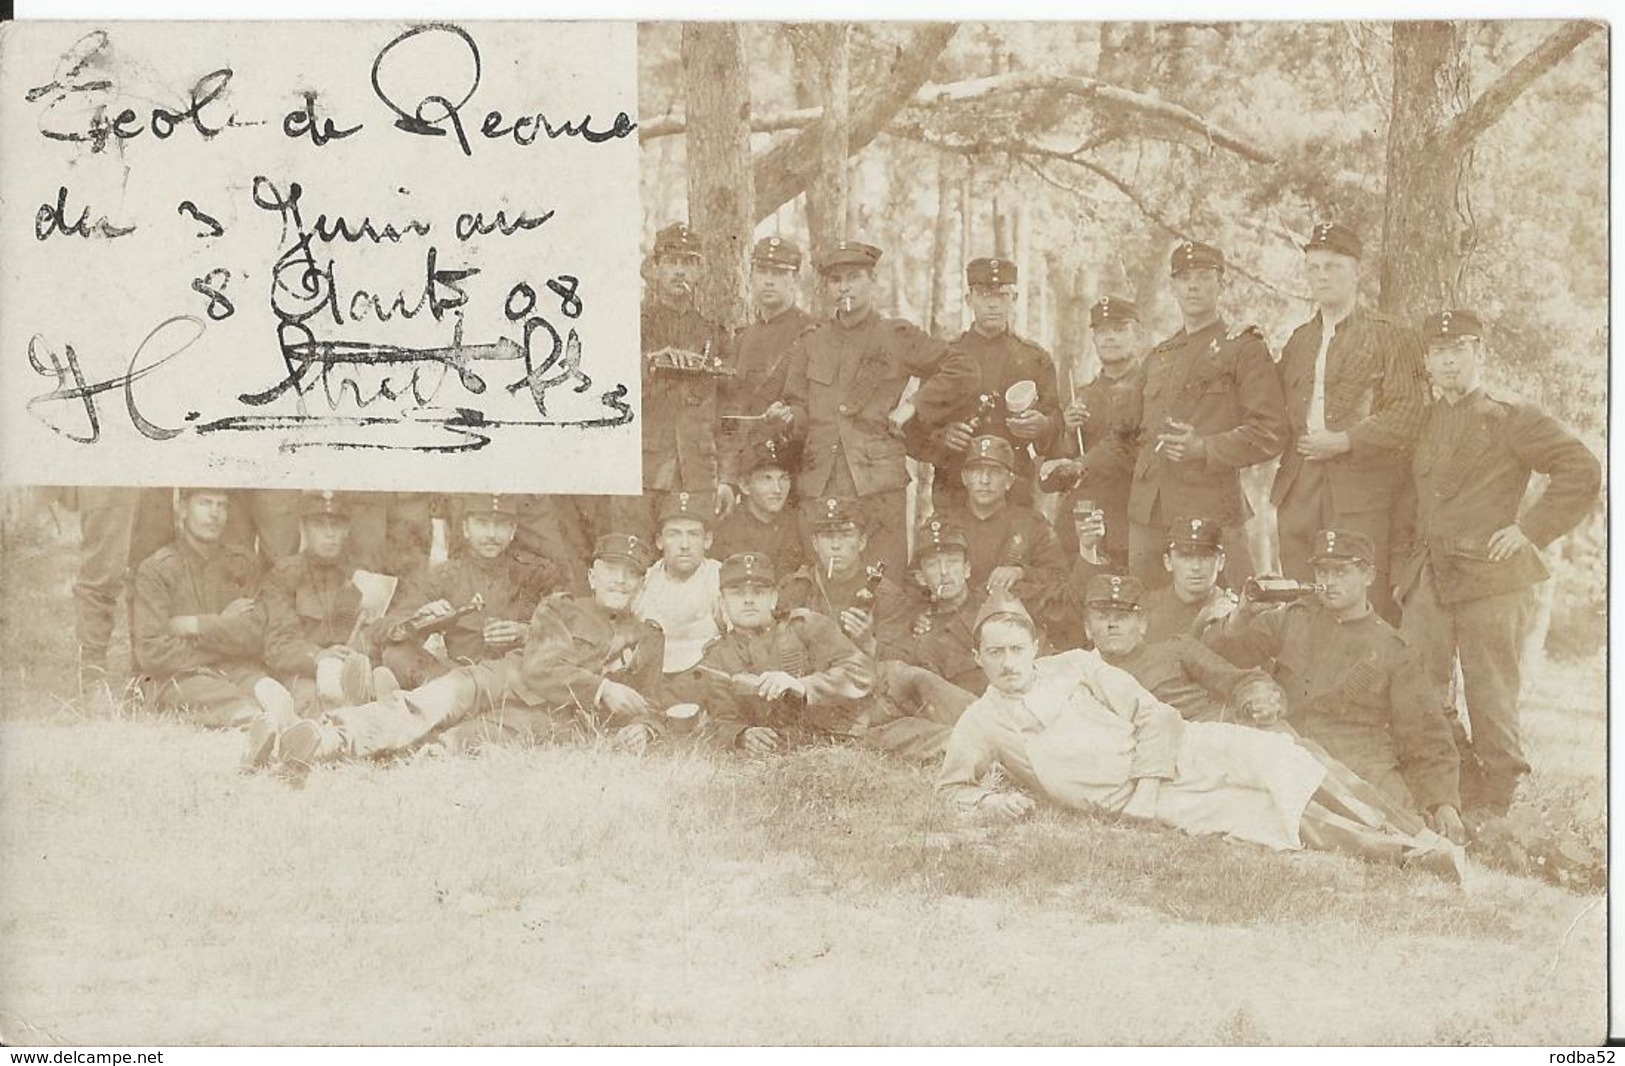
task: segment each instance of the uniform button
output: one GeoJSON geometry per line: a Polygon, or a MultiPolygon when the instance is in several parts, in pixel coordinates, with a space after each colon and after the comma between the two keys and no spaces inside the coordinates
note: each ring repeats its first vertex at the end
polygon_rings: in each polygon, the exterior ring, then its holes
{"type": "Polygon", "coordinates": [[[844,415],[849,413],[849,408],[847,404],[841,404],[837,407],[840,414],[844,415]]]}

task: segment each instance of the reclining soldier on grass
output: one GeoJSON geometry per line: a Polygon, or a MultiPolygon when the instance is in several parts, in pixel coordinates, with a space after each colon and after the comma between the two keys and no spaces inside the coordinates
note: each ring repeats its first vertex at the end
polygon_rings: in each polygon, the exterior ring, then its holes
{"type": "Polygon", "coordinates": [[[709,645],[695,673],[705,685],[698,697],[706,710],[705,736],[722,746],[762,755],[816,740],[856,740],[908,759],[934,761],[940,757],[950,728],[974,697],[922,669],[894,661],[878,663],[843,633],[838,622],[807,608],[794,609],[783,619],[774,618],[779,596],[773,562],[763,553],[738,553],[722,563],[721,586],[728,631],[709,645]]]}
{"type": "MultiPolygon", "coordinates": [[[[297,773],[315,763],[350,757],[380,756],[409,749],[438,734],[448,749],[465,750],[492,741],[544,742],[607,731],[630,738],[642,730],[627,728],[656,714],[671,702],[661,669],[664,657],[663,637],[658,628],[629,613],[649,562],[645,545],[635,536],[612,534],[598,538],[588,574],[590,596],[553,595],[536,609],[523,644],[500,659],[464,665],[411,691],[403,690],[368,704],[335,710],[317,719],[304,719],[281,734],[276,749],[285,768],[297,773]]],[[[260,763],[271,759],[268,751],[257,754],[260,763]]]]}
{"type": "Polygon", "coordinates": [[[1351,854],[1371,861],[1416,864],[1450,880],[1460,881],[1465,862],[1458,847],[1425,827],[1410,833],[1380,817],[1361,822],[1370,812],[1348,805],[1343,789],[1326,789],[1327,767],[1286,735],[1222,722],[1187,722],[1126,672],[1109,665],[1096,653],[1079,649],[1038,659],[1036,627],[1018,604],[996,602],[986,606],[976,626],[977,658],[988,676],[989,688],[963,715],[951,734],[936,788],[960,813],[980,818],[1021,818],[1035,807],[1033,793],[1067,808],[1102,811],[1171,826],[1195,834],[1216,833],[1283,851],[1309,847],[1351,854]],[[1017,787],[1002,785],[989,774],[998,763],[1017,787]]]}

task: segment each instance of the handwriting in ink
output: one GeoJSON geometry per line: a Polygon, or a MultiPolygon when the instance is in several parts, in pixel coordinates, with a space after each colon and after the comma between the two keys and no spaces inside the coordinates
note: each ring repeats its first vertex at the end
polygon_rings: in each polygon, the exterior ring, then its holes
{"type": "Polygon", "coordinates": [[[177,207],[177,214],[184,217],[188,215],[208,228],[208,232],[200,232],[194,235],[200,237],[219,237],[225,232],[223,227],[216,218],[199,209],[192,200],[183,200],[177,207]]]}
{"type": "MultiPolygon", "coordinates": [[[[426,237],[431,231],[431,224],[417,219],[407,219],[398,230],[393,222],[386,223],[380,232],[370,217],[365,215],[358,223],[349,222],[342,216],[329,217],[325,212],[316,217],[310,233],[324,243],[340,240],[354,244],[363,240],[376,244],[386,241],[397,245],[407,233],[426,237]]],[[[253,200],[257,207],[279,214],[283,227],[283,243],[287,243],[291,231],[306,232],[300,206],[303,188],[297,181],[291,182],[284,196],[268,178],[256,175],[252,187],[253,200]]]]}
{"type": "Polygon", "coordinates": [[[135,232],[136,225],[122,226],[114,224],[104,214],[92,226],[87,224],[91,212],[88,206],[82,209],[77,219],[71,223],[67,222],[68,208],[68,189],[60,185],[55,204],[42,203],[36,214],[35,235],[38,241],[45,241],[55,234],[87,238],[98,237],[113,239],[135,232]]]}
{"type": "Polygon", "coordinates": [[[362,124],[339,129],[331,118],[317,119],[317,93],[313,91],[303,92],[304,107],[287,112],[283,120],[283,131],[287,137],[296,139],[307,134],[315,147],[321,147],[334,140],[338,140],[352,136],[363,128],[362,124]]]}
{"type": "Polygon", "coordinates": [[[499,209],[491,221],[487,222],[482,212],[473,213],[465,212],[459,214],[454,226],[454,231],[458,239],[466,241],[477,235],[486,235],[497,233],[503,236],[509,236],[522,230],[529,230],[539,227],[551,219],[555,213],[553,209],[533,218],[523,211],[511,223],[507,218],[504,210],[499,209]]]}

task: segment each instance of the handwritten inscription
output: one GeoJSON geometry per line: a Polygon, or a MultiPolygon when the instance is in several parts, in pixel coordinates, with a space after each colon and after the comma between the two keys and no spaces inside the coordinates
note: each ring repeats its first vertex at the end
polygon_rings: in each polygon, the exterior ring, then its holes
{"type": "Polygon", "coordinates": [[[473,32],[439,22],[375,32],[365,84],[347,95],[319,82],[293,81],[267,93],[267,77],[220,53],[167,80],[132,62],[116,30],[93,29],[62,52],[48,78],[14,82],[41,139],[78,147],[73,167],[31,195],[37,244],[84,247],[169,242],[149,260],[156,277],[142,279],[141,320],[121,320],[116,331],[89,315],[26,328],[27,412],[51,437],[89,448],[135,438],[155,442],[270,434],[281,453],[326,449],[449,454],[481,451],[522,427],[612,428],[634,421],[627,388],[588,351],[587,307],[605,291],[590,282],[591,227],[578,218],[592,194],[531,163],[520,180],[501,187],[470,169],[467,194],[446,196],[460,181],[412,172],[376,173],[381,141],[423,167],[480,167],[503,152],[535,156],[539,146],[635,144],[636,123],[624,108],[557,107],[515,106],[510,95],[525,80],[495,77],[473,32]],[[182,166],[168,171],[160,211],[129,190],[131,169],[212,146],[208,179],[182,166]],[[124,176],[115,186],[80,167],[100,155],[124,176]],[[253,154],[268,139],[289,147],[269,166],[253,154]],[[316,162],[309,168],[286,162],[288,153],[316,162]],[[420,200],[419,185],[440,191],[420,200]]]}

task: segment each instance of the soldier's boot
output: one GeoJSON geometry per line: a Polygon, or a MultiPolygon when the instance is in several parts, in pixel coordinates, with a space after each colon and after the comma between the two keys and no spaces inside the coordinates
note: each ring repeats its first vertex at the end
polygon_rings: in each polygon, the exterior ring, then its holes
{"type": "Polygon", "coordinates": [[[275,756],[279,735],[299,720],[294,697],[283,685],[271,678],[263,678],[254,685],[253,694],[262,711],[247,725],[247,741],[240,769],[244,772],[253,772],[269,764],[275,756]]]}
{"type": "Polygon", "coordinates": [[[1450,883],[1461,885],[1466,881],[1467,867],[1463,849],[1430,830],[1407,836],[1396,832],[1371,828],[1330,810],[1318,802],[1311,802],[1305,810],[1300,825],[1300,836],[1309,847],[1353,855],[1371,862],[1424,870],[1450,883]]]}
{"type": "Polygon", "coordinates": [[[316,764],[336,760],[344,754],[346,749],[346,738],[338,726],[324,719],[301,719],[279,735],[278,742],[280,760],[284,768],[290,775],[301,776],[316,764]]]}
{"type": "Polygon", "coordinates": [[[402,686],[393,671],[384,665],[371,670],[373,698],[381,701],[390,699],[396,692],[400,691],[402,686]]]}

